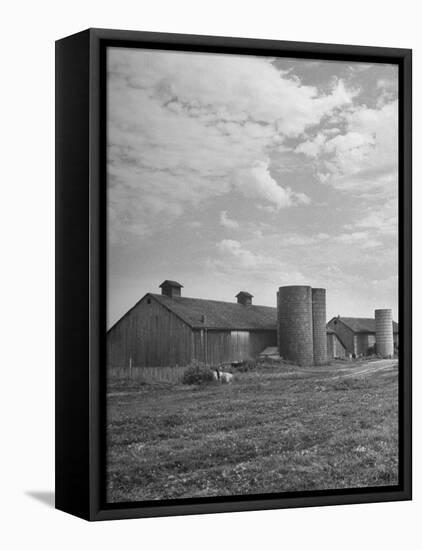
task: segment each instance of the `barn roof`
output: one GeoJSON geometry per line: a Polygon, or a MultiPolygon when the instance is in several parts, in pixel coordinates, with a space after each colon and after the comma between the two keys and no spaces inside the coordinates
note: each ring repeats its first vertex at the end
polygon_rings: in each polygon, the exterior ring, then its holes
{"type": "Polygon", "coordinates": [[[164,295],[156,294],[150,294],[159,302],[193,328],[223,329],[232,330],[276,330],[277,316],[277,309],[271,307],[254,305],[246,306],[237,303],[182,297],[171,298],[164,295]]]}
{"type": "MultiPolygon", "coordinates": [[[[375,318],[365,318],[343,317],[337,318],[353,331],[359,333],[376,333],[375,318]]],[[[397,322],[393,321],[393,331],[397,332],[399,331],[397,322]]],[[[332,319],[335,320],[336,318],[332,319]]]]}

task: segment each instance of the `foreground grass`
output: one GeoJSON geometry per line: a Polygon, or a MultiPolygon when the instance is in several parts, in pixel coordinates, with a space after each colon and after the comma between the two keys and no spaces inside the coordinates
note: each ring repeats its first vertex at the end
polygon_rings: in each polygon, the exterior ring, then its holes
{"type": "Polygon", "coordinates": [[[264,365],[255,371],[237,374],[233,384],[200,387],[180,386],[117,386],[109,388],[107,433],[108,443],[108,501],[113,502],[247,494],[392,485],[398,483],[398,404],[397,367],[359,376],[347,365],[310,369],[302,369],[291,366],[264,365]]]}

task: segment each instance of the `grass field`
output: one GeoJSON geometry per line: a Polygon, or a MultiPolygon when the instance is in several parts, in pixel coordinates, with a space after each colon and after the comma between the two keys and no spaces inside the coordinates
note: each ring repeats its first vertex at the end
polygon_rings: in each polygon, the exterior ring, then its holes
{"type": "Polygon", "coordinates": [[[157,385],[128,385],[121,381],[109,385],[107,434],[108,442],[108,469],[107,497],[110,502],[182,498],[392,485],[398,483],[398,400],[397,361],[376,361],[370,362],[343,363],[305,369],[289,365],[265,364],[253,371],[236,374],[233,384],[214,384],[202,387],[157,385]]]}

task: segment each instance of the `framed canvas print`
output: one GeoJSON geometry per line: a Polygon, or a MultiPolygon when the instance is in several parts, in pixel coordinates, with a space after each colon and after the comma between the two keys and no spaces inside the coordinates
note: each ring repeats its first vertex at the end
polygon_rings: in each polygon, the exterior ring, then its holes
{"type": "Polygon", "coordinates": [[[57,321],[56,350],[56,507],[88,520],[98,520],[411,499],[411,50],[91,29],[56,42],[57,321]]]}

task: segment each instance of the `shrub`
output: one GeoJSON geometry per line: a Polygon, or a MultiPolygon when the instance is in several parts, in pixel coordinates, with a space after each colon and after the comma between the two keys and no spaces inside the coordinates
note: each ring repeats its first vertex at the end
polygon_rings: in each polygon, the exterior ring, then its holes
{"type": "Polygon", "coordinates": [[[197,385],[209,383],[214,381],[214,374],[212,370],[208,367],[198,362],[194,362],[187,367],[183,375],[182,383],[189,385],[197,385]]]}

